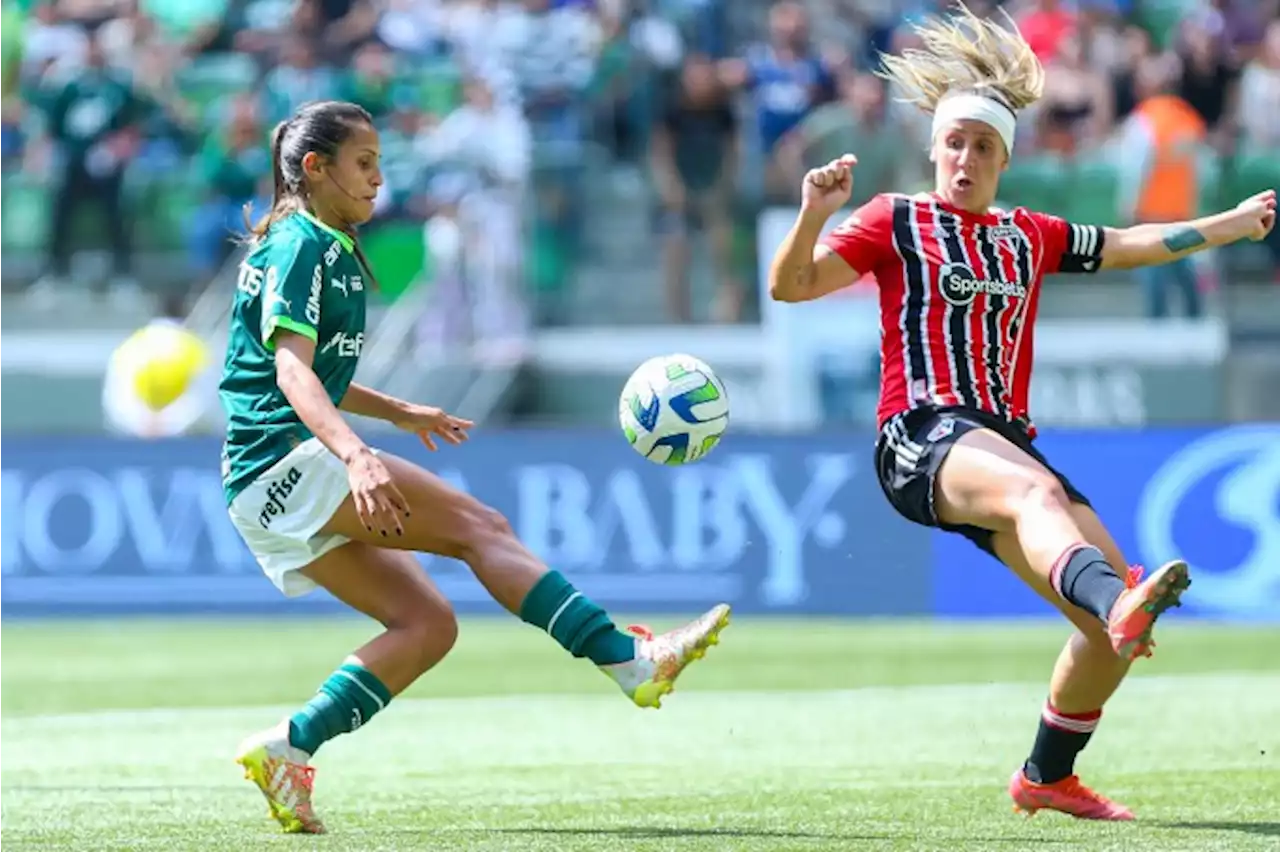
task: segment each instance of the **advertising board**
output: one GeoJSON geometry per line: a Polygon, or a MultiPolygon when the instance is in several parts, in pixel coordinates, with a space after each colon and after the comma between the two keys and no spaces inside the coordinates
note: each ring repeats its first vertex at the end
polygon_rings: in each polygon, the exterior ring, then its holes
{"type": "MultiPolygon", "coordinates": [[[[392,437],[379,443],[384,449],[433,466],[439,475],[503,512],[525,543],[599,602],[614,609],[688,612],[724,599],[744,612],[810,612],[840,614],[923,614],[928,602],[927,534],[898,519],[884,502],[870,468],[870,436],[862,433],[788,441],[740,435],[703,463],[676,469],[651,465],[610,432],[568,431],[488,433],[464,448],[429,455],[413,437],[392,437]]],[[[215,610],[313,610],[335,606],[324,594],[287,602],[263,576],[227,517],[218,472],[219,443],[211,438],[147,442],[107,439],[63,440],[12,438],[5,440],[2,495],[3,608],[5,613],[215,610]]],[[[424,555],[421,561],[461,612],[495,609],[465,565],[424,555]]]]}

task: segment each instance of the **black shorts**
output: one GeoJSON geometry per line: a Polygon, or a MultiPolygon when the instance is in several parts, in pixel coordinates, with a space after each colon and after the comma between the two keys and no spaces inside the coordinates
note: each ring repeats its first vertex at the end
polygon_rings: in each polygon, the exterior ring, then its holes
{"type": "Polygon", "coordinates": [[[890,503],[899,514],[915,523],[961,534],[994,556],[991,531],[971,525],[952,525],[938,521],[934,507],[935,482],[938,471],[951,447],[964,434],[975,429],[989,429],[1001,435],[1040,463],[1060,482],[1071,502],[1090,506],[1088,499],[1033,446],[1031,437],[1023,426],[975,409],[957,406],[941,408],[925,407],[903,412],[889,419],[881,430],[875,449],[875,464],[880,485],[890,503]]]}

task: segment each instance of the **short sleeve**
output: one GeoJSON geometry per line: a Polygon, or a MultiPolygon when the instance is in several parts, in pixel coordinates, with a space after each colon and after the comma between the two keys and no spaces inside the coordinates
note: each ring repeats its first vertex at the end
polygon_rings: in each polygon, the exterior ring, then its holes
{"type": "Polygon", "coordinates": [[[1101,226],[1073,224],[1060,217],[1048,214],[1031,212],[1030,217],[1037,227],[1043,240],[1045,253],[1042,268],[1044,274],[1067,273],[1095,273],[1100,270],[1105,234],[1101,226]]]}
{"type": "Polygon", "coordinates": [[[297,239],[283,244],[269,255],[262,286],[261,339],[268,350],[275,349],[273,337],[277,329],[284,329],[301,335],[315,342],[319,338],[320,306],[323,290],[324,266],[319,245],[313,240],[297,239]]]}
{"type": "Polygon", "coordinates": [[[861,274],[872,272],[888,260],[893,253],[893,200],[891,196],[877,195],[856,210],[843,222],[838,225],[824,237],[821,243],[838,255],[853,269],[861,274]]]}

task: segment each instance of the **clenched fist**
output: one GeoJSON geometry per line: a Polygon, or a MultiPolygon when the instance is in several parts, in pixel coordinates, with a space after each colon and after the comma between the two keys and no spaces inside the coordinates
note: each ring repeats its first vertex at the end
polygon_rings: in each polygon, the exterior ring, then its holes
{"type": "Polygon", "coordinates": [[[1273,189],[1258,194],[1243,201],[1236,207],[1244,237],[1254,241],[1264,240],[1275,225],[1277,216],[1277,191],[1273,189]]]}
{"type": "Polygon", "coordinates": [[[852,170],[858,159],[852,154],[846,154],[822,167],[811,170],[804,177],[802,187],[802,210],[827,218],[842,208],[850,200],[853,183],[852,170]]]}

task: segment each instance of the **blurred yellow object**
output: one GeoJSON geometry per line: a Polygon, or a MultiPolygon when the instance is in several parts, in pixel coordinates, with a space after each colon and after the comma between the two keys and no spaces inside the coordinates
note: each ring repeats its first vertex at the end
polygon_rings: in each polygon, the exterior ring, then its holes
{"type": "Polygon", "coordinates": [[[155,412],[162,411],[181,397],[210,362],[208,349],[199,337],[177,323],[153,323],[137,331],[121,344],[113,354],[112,368],[128,378],[128,384],[147,408],[155,412]]]}

